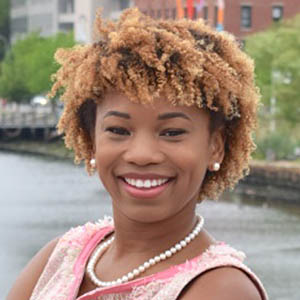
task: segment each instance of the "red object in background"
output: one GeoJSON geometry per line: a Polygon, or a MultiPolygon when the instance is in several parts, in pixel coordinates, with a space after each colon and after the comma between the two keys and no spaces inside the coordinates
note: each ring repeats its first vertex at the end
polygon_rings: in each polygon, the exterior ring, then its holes
{"type": "Polygon", "coordinates": [[[194,0],[187,0],[187,11],[188,17],[189,19],[193,19],[194,13],[194,0]]]}

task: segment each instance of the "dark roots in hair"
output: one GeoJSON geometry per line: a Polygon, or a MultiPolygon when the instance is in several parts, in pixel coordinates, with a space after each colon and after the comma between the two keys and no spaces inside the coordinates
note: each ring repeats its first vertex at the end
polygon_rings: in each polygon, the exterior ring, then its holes
{"type": "Polygon", "coordinates": [[[226,143],[224,160],[218,172],[207,172],[199,196],[200,201],[206,197],[216,199],[227,188],[232,188],[249,170],[248,165],[251,153],[255,148],[251,135],[256,126],[256,113],[259,95],[254,83],[254,67],[252,61],[239,47],[233,36],[225,32],[219,33],[209,27],[201,20],[196,21],[186,20],[155,20],[142,14],[136,9],[127,9],[121,16],[118,22],[103,22],[99,13],[96,18],[95,28],[97,35],[96,40],[92,45],[78,46],[68,50],[64,49],[58,50],[55,57],[61,67],[53,77],[55,81],[51,93],[52,97],[62,89],[63,93],[61,98],[66,105],[58,126],[59,131],[65,133],[65,142],[68,148],[74,148],[76,164],[85,159],[88,172],[92,173],[89,162],[93,155],[93,136],[96,114],[96,107],[108,92],[116,91],[124,94],[133,102],[144,104],[152,103],[162,94],[166,95],[166,100],[174,105],[194,106],[209,110],[211,115],[211,131],[224,126],[226,143]]]}

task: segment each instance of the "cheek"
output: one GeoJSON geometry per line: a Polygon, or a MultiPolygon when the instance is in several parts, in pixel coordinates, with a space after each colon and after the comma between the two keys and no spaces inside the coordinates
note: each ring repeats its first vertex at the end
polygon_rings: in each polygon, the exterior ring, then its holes
{"type": "Polygon", "coordinates": [[[193,171],[194,171],[198,169],[206,169],[208,161],[209,155],[207,144],[203,143],[193,142],[195,143],[190,143],[189,145],[185,145],[182,147],[178,147],[175,154],[177,158],[178,164],[182,169],[188,171],[186,172],[193,171]]]}
{"type": "Polygon", "coordinates": [[[176,159],[173,155],[173,162],[175,158],[177,161],[177,166],[179,170],[179,176],[183,177],[178,181],[184,186],[183,189],[187,185],[191,193],[197,192],[199,189],[205,176],[208,165],[208,161],[209,155],[205,143],[199,144],[201,143],[192,143],[188,146],[176,149],[176,159]]]}
{"type": "Polygon", "coordinates": [[[99,176],[104,185],[106,185],[111,177],[114,164],[118,155],[116,152],[118,151],[118,147],[112,147],[110,143],[100,136],[96,139],[95,156],[97,164],[97,168],[99,176]]]}

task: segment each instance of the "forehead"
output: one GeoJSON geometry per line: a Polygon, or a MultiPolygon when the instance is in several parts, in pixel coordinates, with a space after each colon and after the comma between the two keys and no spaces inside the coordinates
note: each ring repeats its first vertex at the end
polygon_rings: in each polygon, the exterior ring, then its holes
{"type": "Polygon", "coordinates": [[[129,113],[131,115],[141,115],[149,117],[156,117],[161,114],[169,112],[180,112],[186,114],[189,118],[194,120],[205,119],[209,119],[209,114],[207,110],[201,109],[195,106],[175,105],[169,102],[165,96],[161,96],[153,101],[153,103],[142,104],[131,101],[126,95],[118,93],[110,93],[105,96],[101,102],[97,107],[97,116],[103,116],[109,111],[116,111],[129,113]]]}

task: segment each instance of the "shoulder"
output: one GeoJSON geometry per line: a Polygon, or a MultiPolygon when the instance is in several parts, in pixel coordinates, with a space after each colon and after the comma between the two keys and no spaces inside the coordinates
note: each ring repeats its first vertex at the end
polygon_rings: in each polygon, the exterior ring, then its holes
{"type": "MultiPolygon", "coordinates": [[[[99,222],[93,223],[89,222],[83,225],[72,228],[60,237],[54,239],[44,246],[32,259],[26,266],[16,280],[9,293],[6,300],[28,300],[30,297],[51,256],[54,251],[59,251],[64,250],[71,254],[75,257],[80,254],[80,253],[83,248],[99,230],[103,230],[103,234],[113,228],[113,222],[111,217],[104,217],[104,219],[97,221],[99,222]]],[[[56,258],[61,258],[61,256],[56,256],[56,258]]],[[[55,265],[55,260],[51,262],[55,265]]]]}
{"type": "Polygon", "coordinates": [[[234,267],[218,267],[218,268],[210,270],[206,272],[200,276],[194,279],[185,289],[181,295],[180,300],[200,300],[204,299],[219,300],[260,300],[262,299],[257,288],[250,278],[241,270],[234,267]]]}
{"type": "Polygon", "coordinates": [[[27,300],[29,299],[36,284],[43,270],[47,263],[49,258],[51,255],[59,240],[59,238],[55,238],[43,247],[32,259],[26,266],[18,277],[11,289],[7,297],[7,300],[27,300]]]}

